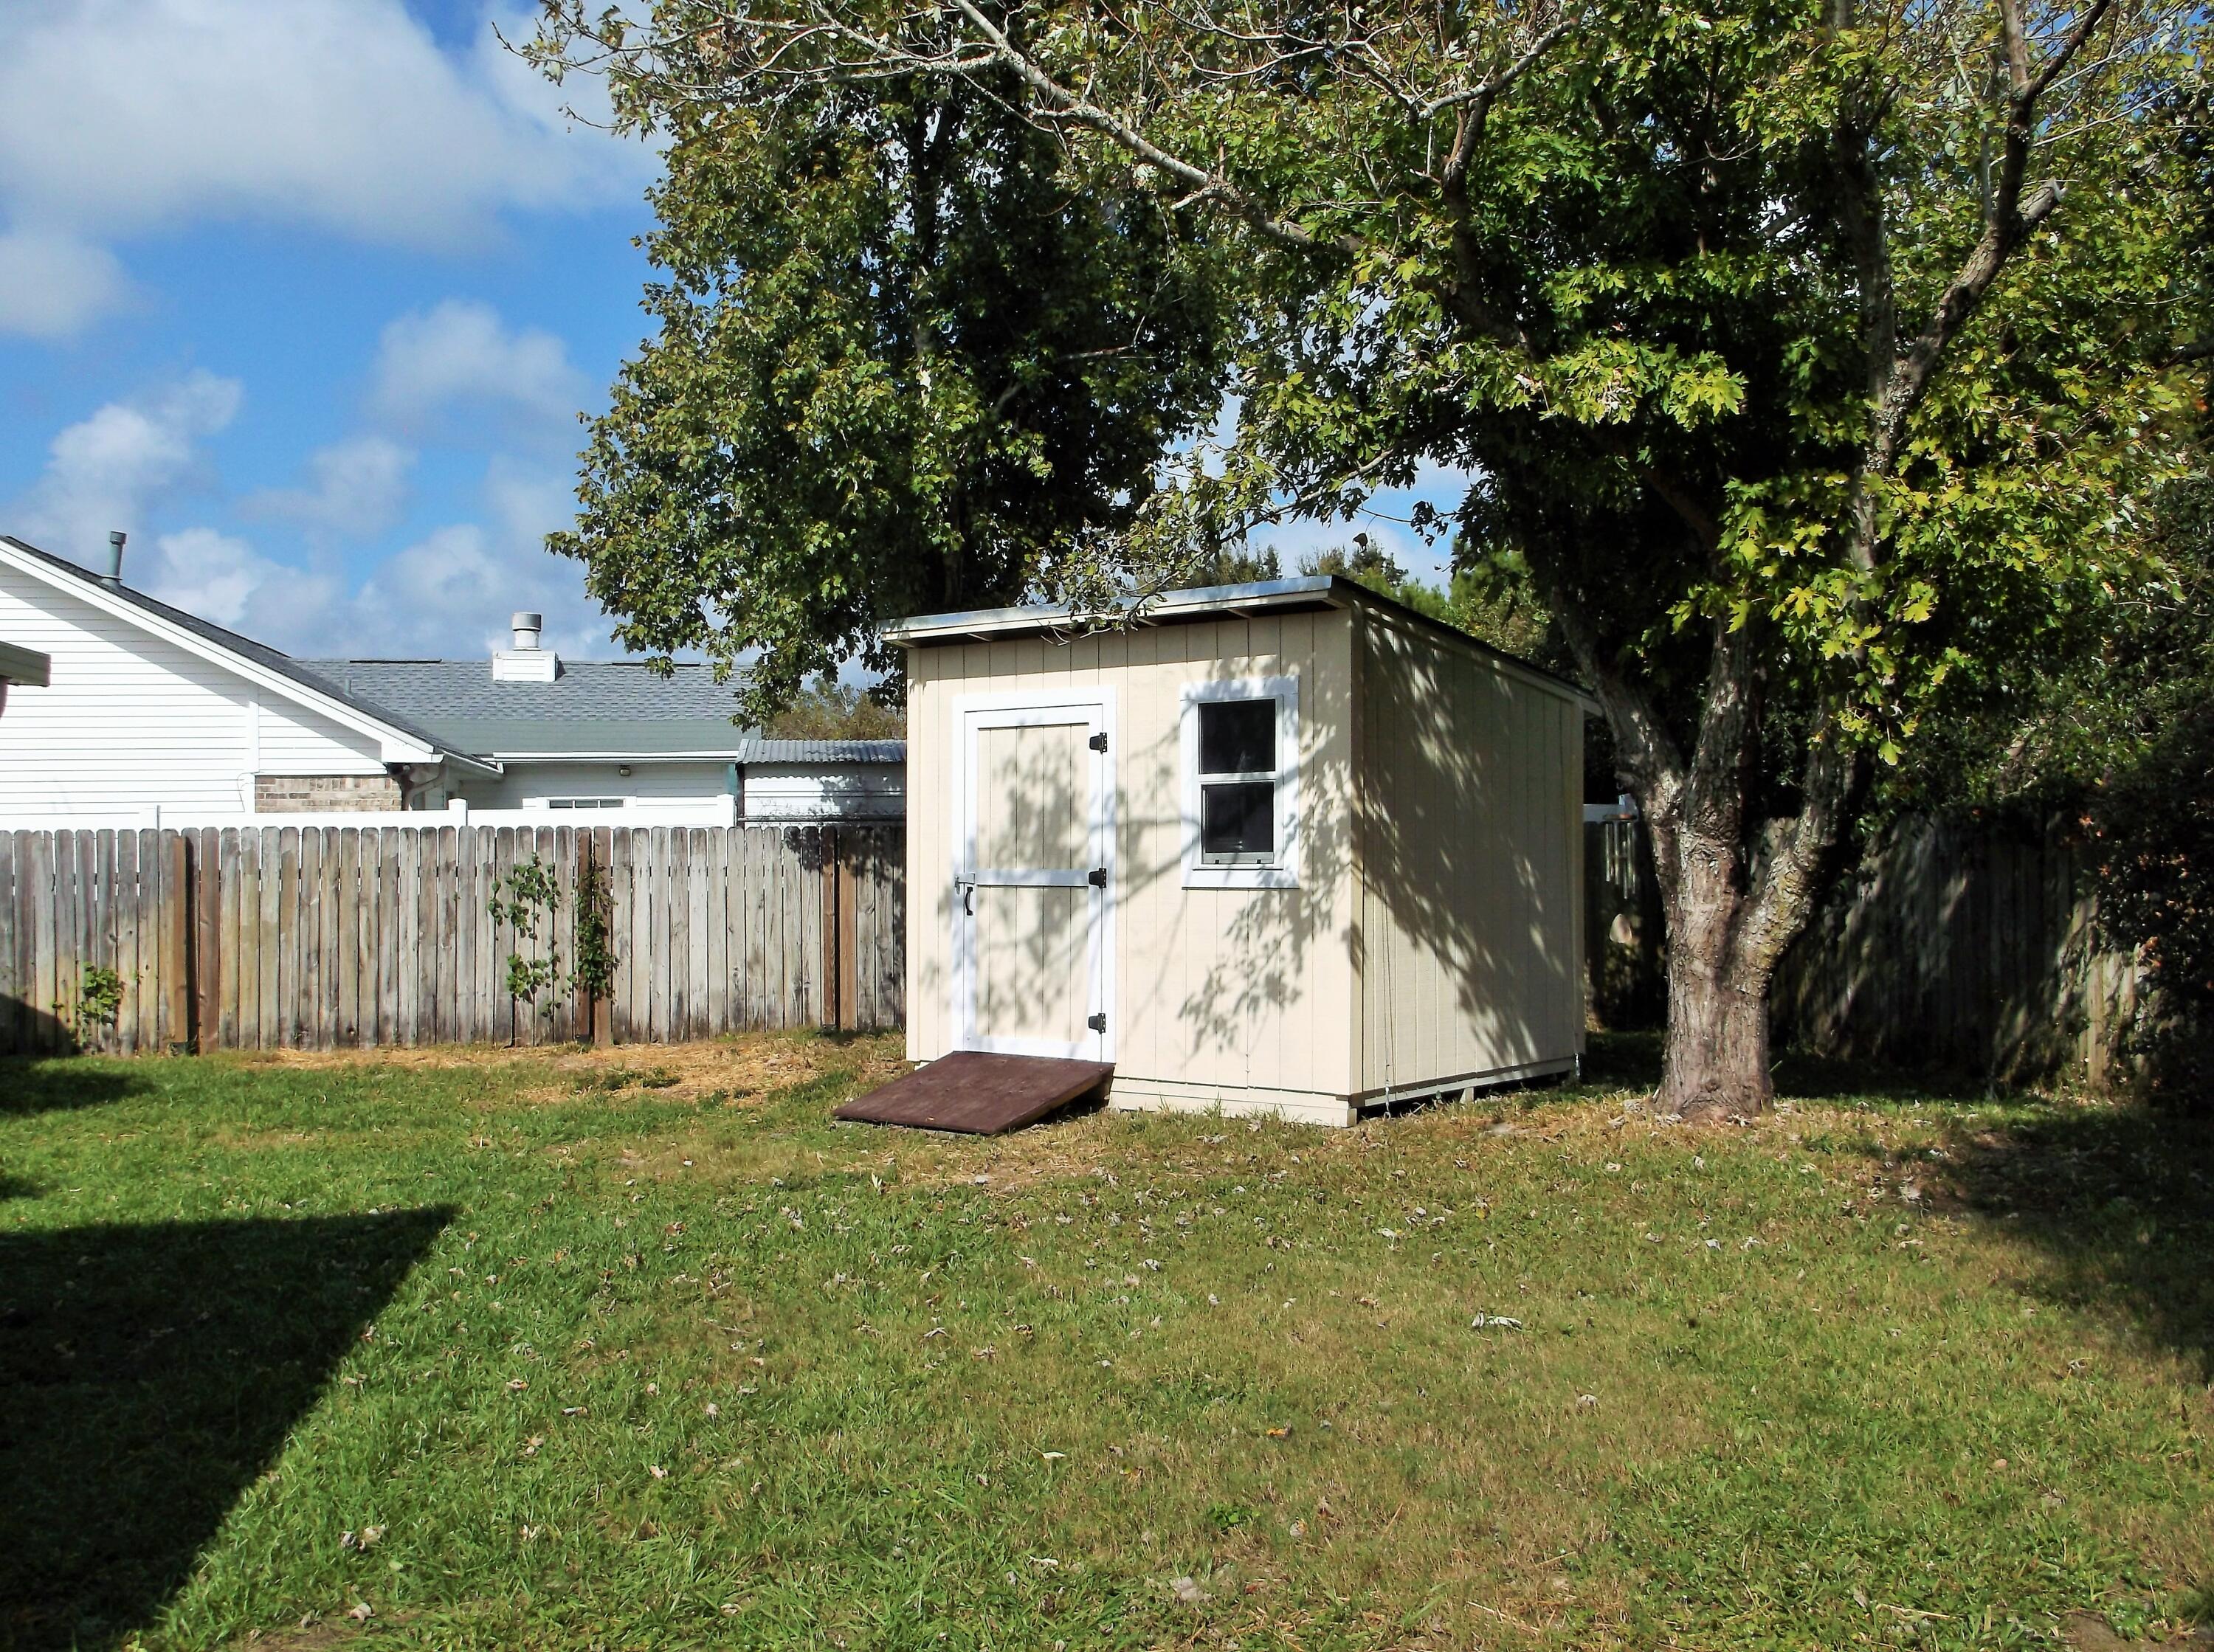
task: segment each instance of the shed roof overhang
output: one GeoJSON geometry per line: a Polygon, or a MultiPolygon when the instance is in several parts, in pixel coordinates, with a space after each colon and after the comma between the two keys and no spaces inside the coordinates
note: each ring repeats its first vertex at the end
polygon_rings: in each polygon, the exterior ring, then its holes
{"type": "Polygon", "coordinates": [[[1041,636],[1063,643],[1104,631],[1193,623],[1324,609],[1361,609],[1388,617],[1491,661],[1514,675],[1575,700],[1588,715],[1598,716],[1601,709],[1583,686],[1489,645],[1342,575],[1315,576],[1171,591],[1098,610],[1080,611],[1067,604],[1044,604],[914,617],[885,628],[884,640],[903,649],[914,649],[994,642],[1041,636]]]}

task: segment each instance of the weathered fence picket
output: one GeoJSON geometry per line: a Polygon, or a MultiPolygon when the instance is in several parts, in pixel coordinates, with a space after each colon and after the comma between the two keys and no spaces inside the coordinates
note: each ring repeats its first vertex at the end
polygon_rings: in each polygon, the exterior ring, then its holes
{"type": "Polygon", "coordinates": [[[0,1052],[37,1053],[84,1048],[125,1052],[196,1048],[314,1048],[486,1040],[539,1042],[591,1038],[642,1044],[818,1023],[865,1030],[898,1026],[903,1015],[903,839],[898,826],[695,828],[470,827],[425,826],[0,832],[0,1052]],[[560,905],[535,939],[521,940],[488,910],[494,887],[535,858],[554,874],[560,905]],[[578,900],[596,882],[615,963],[609,991],[596,1002],[572,988],[578,900]],[[538,1010],[511,1008],[505,984],[510,951],[536,960],[558,953],[564,985],[538,1010]],[[94,1015],[93,970],[113,971],[122,991],[113,1018],[94,1015]]]}

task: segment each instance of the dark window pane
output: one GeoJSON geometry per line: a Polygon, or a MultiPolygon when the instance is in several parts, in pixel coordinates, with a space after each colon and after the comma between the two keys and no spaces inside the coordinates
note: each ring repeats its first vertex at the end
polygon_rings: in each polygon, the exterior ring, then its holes
{"type": "Polygon", "coordinates": [[[1277,702],[1273,698],[1201,702],[1199,705],[1199,768],[1202,774],[1269,772],[1275,771],[1277,702]]]}
{"type": "Polygon", "coordinates": [[[1273,782],[1207,784],[1202,788],[1202,857],[1273,855],[1275,848],[1273,782]]]}

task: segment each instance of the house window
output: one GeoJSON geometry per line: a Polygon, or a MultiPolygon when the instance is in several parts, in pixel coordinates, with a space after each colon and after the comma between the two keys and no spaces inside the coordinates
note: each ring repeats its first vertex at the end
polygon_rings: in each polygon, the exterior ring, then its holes
{"type": "Polygon", "coordinates": [[[1224,680],[1187,685],[1182,700],[1182,742],[1184,777],[1184,885],[1196,887],[1293,887],[1297,886],[1297,822],[1298,735],[1296,679],[1287,677],[1224,680]]]}
{"type": "Polygon", "coordinates": [[[555,797],[547,799],[545,806],[550,809],[571,809],[577,810],[622,808],[627,800],[619,797],[555,797]]]}

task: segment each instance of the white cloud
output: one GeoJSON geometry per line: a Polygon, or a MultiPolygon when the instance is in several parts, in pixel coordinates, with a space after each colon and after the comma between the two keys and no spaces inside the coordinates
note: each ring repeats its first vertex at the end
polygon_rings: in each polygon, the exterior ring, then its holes
{"type": "MultiPolygon", "coordinates": [[[[0,151],[0,186],[31,221],[123,233],[205,216],[255,216],[316,223],[371,241],[425,244],[468,240],[484,233],[486,215],[508,206],[567,208],[621,198],[635,189],[651,151],[560,120],[560,92],[506,57],[488,16],[467,49],[448,53],[396,0],[62,0],[62,3],[9,8],[0,28],[0,106],[9,109],[9,141],[0,151]]],[[[511,38],[529,27],[510,21],[511,38]]]]}
{"type": "Polygon", "coordinates": [[[247,541],[199,526],[160,535],[154,543],[151,570],[143,567],[134,582],[162,601],[266,642],[281,637],[295,645],[327,616],[339,588],[330,576],[282,564],[261,555],[247,541]]]}
{"type": "Polygon", "coordinates": [[[496,410],[506,414],[520,429],[543,435],[568,424],[583,404],[586,390],[582,376],[569,361],[562,340],[540,329],[509,330],[491,306],[450,299],[429,310],[400,316],[384,328],[372,376],[370,406],[376,416],[403,430],[419,430],[436,425],[449,411],[496,410]]]}
{"type": "Polygon", "coordinates": [[[307,485],[302,488],[266,491],[250,497],[246,503],[248,511],[298,523],[311,532],[346,538],[366,538],[385,530],[400,516],[407,499],[409,475],[417,456],[413,451],[386,437],[372,434],[353,437],[317,450],[307,460],[307,485]]]}
{"type": "Polygon", "coordinates": [[[517,609],[536,610],[548,617],[546,644],[571,657],[604,657],[610,654],[607,624],[585,620],[596,609],[583,592],[581,567],[547,555],[534,539],[522,539],[472,522],[443,526],[380,564],[353,600],[350,631],[366,641],[349,647],[411,656],[476,657],[508,644],[510,615],[517,609]]]}
{"type": "Polygon", "coordinates": [[[487,238],[506,210],[570,211],[634,198],[657,163],[653,149],[564,119],[563,98],[601,94],[590,79],[557,89],[505,51],[493,30],[528,39],[532,26],[526,10],[486,17],[466,46],[446,51],[398,0],[56,0],[0,6],[0,107],[8,110],[8,137],[0,146],[0,204],[15,229],[0,245],[0,328],[52,338],[71,332],[125,299],[128,283],[102,241],[210,219],[306,224],[377,245],[456,246],[487,238]]]}
{"type": "Polygon", "coordinates": [[[0,235],[0,331],[42,338],[60,338],[74,335],[92,320],[125,306],[132,296],[131,284],[118,260],[108,250],[63,230],[21,229],[0,235]]]}
{"type": "Polygon", "coordinates": [[[143,398],[106,404],[86,418],[64,429],[52,440],[45,472],[12,514],[23,536],[57,553],[94,566],[104,558],[107,532],[111,528],[138,529],[146,511],[206,475],[202,442],[226,427],[236,413],[243,393],[237,381],[199,370],[143,398]]]}

